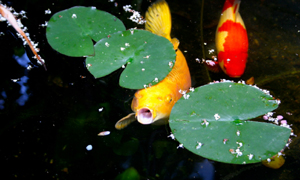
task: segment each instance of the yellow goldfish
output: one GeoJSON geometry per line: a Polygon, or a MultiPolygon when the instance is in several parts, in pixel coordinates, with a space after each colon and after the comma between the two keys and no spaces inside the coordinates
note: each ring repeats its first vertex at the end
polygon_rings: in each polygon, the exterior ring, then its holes
{"type": "Polygon", "coordinates": [[[285,163],[285,159],[284,159],[283,155],[276,154],[278,155],[275,155],[272,157],[266,160],[263,160],[262,163],[264,165],[267,167],[274,169],[278,169],[285,163]]]}
{"type": "Polygon", "coordinates": [[[116,123],[115,126],[116,129],[122,129],[129,125],[132,122],[137,121],[142,124],[164,124],[168,122],[169,117],[172,108],[178,99],[179,100],[182,96],[183,92],[187,92],[191,85],[191,79],[189,69],[185,58],[181,51],[178,49],[179,41],[175,38],[171,39],[170,35],[171,29],[171,16],[169,8],[167,2],[163,0],[159,0],[150,7],[146,13],[146,22],[145,29],[153,33],[166,38],[171,41],[176,52],[176,58],[174,66],[170,73],[160,82],[157,84],[148,88],[142,89],[137,91],[132,101],[131,107],[134,112],[123,118],[116,123]]]}

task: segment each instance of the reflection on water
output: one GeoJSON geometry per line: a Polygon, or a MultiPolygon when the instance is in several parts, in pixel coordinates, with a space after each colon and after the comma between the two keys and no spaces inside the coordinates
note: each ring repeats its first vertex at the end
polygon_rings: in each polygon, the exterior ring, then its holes
{"type": "MultiPolygon", "coordinates": [[[[73,58],[61,55],[50,48],[45,38],[45,28],[39,25],[43,24],[52,16],[45,14],[45,10],[50,9],[53,13],[76,5],[93,6],[112,13],[124,21],[127,28],[136,26],[128,20],[128,14],[124,13],[121,6],[138,3],[139,11],[144,12],[151,3],[150,1],[120,1],[116,0],[112,3],[106,0],[92,1],[69,0],[61,1],[54,1],[46,0],[42,3],[35,1],[11,1],[10,3],[17,11],[26,10],[28,19],[21,20],[27,26],[33,40],[40,43],[41,55],[46,60],[48,71],[44,71],[42,67],[29,70],[18,65],[12,57],[14,47],[23,43],[13,39],[9,33],[0,36],[1,66],[1,87],[0,116],[1,121],[0,136],[2,145],[0,149],[1,154],[0,158],[5,166],[1,177],[8,179],[107,179],[130,177],[134,179],[271,179],[297,179],[299,174],[299,138],[295,138],[286,153],[286,164],[278,170],[268,169],[260,164],[240,165],[233,165],[214,162],[195,155],[184,149],[176,149],[179,143],[169,138],[170,131],[168,126],[147,126],[136,123],[121,131],[115,130],[114,126],[115,122],[125,115],[131,112],[130,104],[134,91],[121,88],[117,85],[121,70],[101,79],[95,79],[85,70],[83,58],[73,58]],[[111,131],[108,136],[98,136],[98,132],[111,131]],[[10,79],[19,79],[16,83],[10,79]]],[[[253,76],[259,87],[270,90],[274,97],[281,99],[281,104],[276,113],[281,114],[293,125],[294,133],[299,135],[299,105],[300,101],[299,90],[299,53],[300,3],[293,0],[283,1],[266,1],[260,0],[242,1],[240,11],[248,31],[249,41],[249,57],[245,74],[241,78],[246,80],[253,76]]],[[[173,19],[172,36],[179,38],[181,48],[187,58],[193,80],[194,88],[209,82],[203,65],[196,62],[196,58],[201,59],[200,32],[200,15],[201,1],[194,0],[188,1],[169,1],[173,19]]],[[[223,4],[223,0],[205,1],[204,14],[204,40],[209,48],[213,47],[215,31],[223,4]]],[[[216,80],[227,77],[223,74],[210,73],[211,79],[216,80]]],[[[25,68],[29,60],[25,54],[20,58],[25,68]]],[[[7,32],[6,23],[0,23],[0,31],[7,32]]]]}
{"type": "MultiPolygon", "coordinates": [[[[14,101],[20,106],[24,106],[29,97],[29,95],[27,91],[28,89],[27,82],[29,78],[27,75],[28,75],[28,71],[27,68],[30,67],[30,61],[28,57],[26,52],[24,52],[21,56],[15,55],[12,56],[13,58],[18,64],[19,65],[24,68],[23,72],[23,76],[20,77],[16,79],[11,79],[13,83],[14,82],[16,83],[20,86],[19,89],[19,94],[20,94],[19,98],[14,101]]],[[[2,99],[0,99],[0,108],[2,111],[5,107],[5,101],[8,97],[4,87],[1,93],[2,99]]]]}

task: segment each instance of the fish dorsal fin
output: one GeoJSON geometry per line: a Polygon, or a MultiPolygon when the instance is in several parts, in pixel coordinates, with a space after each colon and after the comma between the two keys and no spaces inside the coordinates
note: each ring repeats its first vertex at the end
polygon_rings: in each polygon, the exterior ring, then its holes
{"type": "Polygon", "coordinates": [[[115,128],[119,130],[120,130],[126,127],[133,122],[136,121],[135,114],[136,113],[131,113],[129,114],[125,117],[120,120],[115,124],[115,128]]]}
{"type": "Polygon", "coordinates": [[[168,4],[167,3],[165,0],[159,0],[156,2],[151,6],[148,9],[145,16],[146,20],[145,29],[157,35],[164,37],[170,41],[171,41],[170,35],[172,23],[171,22],[171,16],[168,4]]]}

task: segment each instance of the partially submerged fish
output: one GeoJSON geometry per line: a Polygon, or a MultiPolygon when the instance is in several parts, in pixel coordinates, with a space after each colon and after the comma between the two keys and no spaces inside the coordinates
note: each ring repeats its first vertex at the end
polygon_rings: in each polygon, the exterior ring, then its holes
{"type": "Polygon", "coordinates": [[[273,157],[266,159],[268,160],[263,160],[262,163],[264,165],[267,167],[274,169],[278,169],[282,166],[284,165],[285,161],[284,157],[282,156],[284,155],[275,154],[277,155],[274,155],[273,157]]]}
{"type": "Polygon", "coordinates": [[[230,77],[237,78],[241,76],[244,72],[248,55],[248,39],[246,29],[243,21],[241,17],[239,12],[240,0],[226,0],[224,5],[219,23],[217,28],[216,35],[215,39],[218,58],[218,62],[215,64],[220,66],[223,71],[230,77]]]}
{"type": "Polygon", "coordinates": [[[169,8],[167,3],[163,0],[159,0],[150,7],[146,13],[146,22],[145,29],[153,33],[164,37],[172,42],[173,46],[176,51],[176,58],[174,67],[171,71],[162,81],[155,85],[148,88],[142,89],[136,92],[132,102],[131,107],[134,112],[123,118],[116,123],[115,126],[116,129],[123,129],[132,122],[136,120],[142,124],[163,124],[168,122],[169,117],[172,108],[177,100],[182,97],[182,92],[187,92],[191,85],[191,79],[189,69],[184,56],[178,48],[179,42],[176,38],[171,39],[170,35],[171,29],[171,16],[169,8]]]}

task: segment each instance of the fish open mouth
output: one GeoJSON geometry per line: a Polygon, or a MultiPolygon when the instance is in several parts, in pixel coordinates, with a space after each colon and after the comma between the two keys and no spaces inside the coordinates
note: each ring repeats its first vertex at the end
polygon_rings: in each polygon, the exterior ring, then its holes
{"type": "Polygon", "coordinates": [[[151,124],[153,121],[153,116],[152,111],[148,108],[143,108],[139,110],[138,109],[137,118],[138,122],[140,122],[142,124],[151,124]]]}

